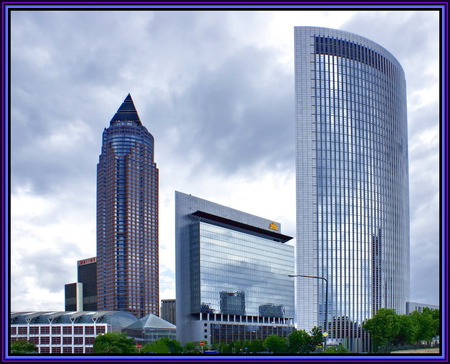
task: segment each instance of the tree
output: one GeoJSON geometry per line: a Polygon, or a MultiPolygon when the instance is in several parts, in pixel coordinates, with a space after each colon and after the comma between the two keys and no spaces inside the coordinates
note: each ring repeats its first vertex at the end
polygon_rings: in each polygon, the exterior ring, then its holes
{"type": "Polygon", "coordinates": [[[310,353],[315,351],[317,347],[323,344],[323,335],[319,327],[313,327],[310,333],[307,333],[306,330],[295,330],[288,336],[289,352],[294,353],[300,353],[305,354],[310,353]]]}
{"type": "Polygon", "coordinates": [[[165,342],[169,348],[170,353],[174,354],[178,354],[183,352],[183,350],[182,346],[179,341],[178,341],[174,339],[162,338],[158,339],[161,340],[165,342]]]}
{"type": "Polygon", "coordinates": [[[157,340],[153,342],[147,344],[142,348],[142,352],[151,353],[157,353],[164,354],[162,353],[178,354],[183,352],[183,349],[181,345],[177,340],[164,337],[162,337],[157,340]]]}
{"type": "Polygon", "coordinates": [[[186,353],[199,353],[200,351],[200,350],[199,346],[195,343],[191,342],[188,342],[184,345],[183,350],[186,353]]]}
{"type": "Polygon", "coordinates": [[[288,347],[287,341],[284,337],[280,337],[274,334],[272,334],[267,337],[263,342],[263,346],[273,353],[283,353],[287,351],[288,347]]]}
{"type": "Polygon", "coordinates": [[[327,354],[342,353],[347,353],[351,352],[347,349],[341,344],[340,344],[336,346],[330,346],[326,348],[326,352],[327,354]]]}
{"type": "Polygon", "coordinates": [[[232,353],[232,349],[230,345],[230,344],[224,342],[220,342],[218,346],[219,352],[222,354],[228,354],[232,353]]]}
{"type": "Polygon", "coordinates": [[[159,339],[155,341],[147,344],[143,346],[142,351],[144,353],[149,353],[166,354],[170,353],[170,351],[169,347],[165,341],[159,339]]]}
{"type": "Polygon", "coordinates": [[[425,341],[430,342],[433,338],[439,334],[439,319],[435,319],[439,316],[434,312],[438,310],[432,310],[428,308],[424,308],[423,312],[413,311],[410,315],[412,320],[418,327],[417,333],[416,338],[415,336],[416,341],[425,341]]]}
{"type": "Polygon", "coordinates": [[[413,344],[416,342],[416,338],[419,330],[419,326],[415,320],[409,315],[399,315],[398,317],[400,326],[399,333],[395,341],[396,344],[413,344]]]}
{"type": "Polygon", "coordinates": [[[26,354],[37,353],[38,351],[35,345],[25,340],[16,340],[18,341],[14,341],[10,342],[11,354],[26,354]]]}
{"type": "Polygon", "coordinates": [[[309,334],[304,330],[294,330],[288,337],[289,353],[300,353],[304,354],[312,352],[311,338],[309,334]]]}
{"type": "Polygon", "coordinates": [[[259,353],[264,351],[264,348],[263,343],[261,340],[255,339],[251,341],[248,347],[248,352],[253,353],[259,353]]]}
{"type": "Polygon", "coordinates": [[[135,344],[134,339],[128,338],[126,333],[122,333],[115,331],[107,333],[98,335],[95,339],[93,345],[94,353],[131,353],[136,352],[135,344]]]}
{"type": "Polygon", "coordinates": [[[397,337],[400,331],[400,324],[398,316],[395,312],[395,309],[380,308],[374,316],[363,324],[363,329],[369,332],[374,342],[375,351],[379,346],[391,344],[393,340],[397,337]]]}
{"type": "Polygon", "coordinates": [[[311,344],[313,347],[312,351],[314,351],[315,350],[317,346],[323,345],[324,339],[323,333],[322,333],[321,329],[317,327],[313,327],[311,330],[310,334],[311,338],[311,344]]]}

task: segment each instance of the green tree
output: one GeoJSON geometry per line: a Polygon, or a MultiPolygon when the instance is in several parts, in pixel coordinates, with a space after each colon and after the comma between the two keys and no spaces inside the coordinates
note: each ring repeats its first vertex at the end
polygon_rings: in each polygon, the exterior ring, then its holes
{"type": "Polygon", "coordinates": [[[175,339],[162,338],[159,340],[163,340],[167,345],[169,347],[170,353],[174,354],[178,354],[183,352],[183,349],[181,343],[175,339]]]}
{"type": "Polygon", "coordinates": [[[95,339],[93,346],[94,350],[94,353],[131,353],[136,352],[135,344],[134,339],[128,338],[126,333],[122,333],[115,331],[107,333],[98,335],[95,339]]]}
{"type": "Polygon", "coordinates": [[[313,327],[311,330],[310,334],[311,338],[311,344],[313,347],[312,351],[314,351],[315,350],[317,346],[319,346],[323,345],[324,339],[323,333],[322,333],[321,329],[317,327],[313,327]]]}
{"type": "Polygon", "coordinates": [[[419,330],[419,327],[417,323],[410,315],[399,315],[398,317],[400,326],[399,333],[395,341],[396,344],[413,344],[416,342],[416,338],[419,330]]]}
{"type": "Polygon", "coordinates": [[[200,346],[195,343],[191,342],[187,342],[184,346],[183,348],[183,352],[188,353],[200,353],[201,351],[200,346]]]}
{"type": "Polygon", "coordinates": [[[398,316],[395,311],[395,309],[380,308],[374,316],[363,324],[363,329],[369,332],[373,340],[375,351],[379,346],[391,344],[398,335],[400,331],[400,324],[398,316]]]}
{"type": "Polygon", "coordinates": [[[307,330],[294,330],[288,337],[288,345],[290,353],[301,353],[303,354],[312,352],[312,344],[310,335],[305,331],[307,330]]]}
{"type": "Polygon", "coordinates": [[[253,353],[259,353],[264,351],[264,348],[263,343],[261,340],[255,339],[251,341],[248,347],[248,352],[253,353]]]}
{"type": "Polygon", "coordinates": [[[326,352],[327,354],[342,353],[349,353],[350,351],[341,344],[340,344],[336,346],[329,346],[326,348],[326,352]]]}
{"type": "Polygon", "coordinates": [[[159,339],[155,341],[147,344],[142,348],[142,352],[145,353],[149,353],[166,354],[170,353],[170,351],[169,347],[165,341],[159,339]]]}
{"type": "Polygon", "coordinates": [[[418,328],[416,338],[415,336],[416,341],[425,341],[430,342],[433,338],[439,334],[439,324],[438,313],[436,316],[436,310],[432,310],[428,308],[424,308],[423,312],[413,311],[410,315],[412,320],[418,328]]]}
{"type": "Polygon", "coordinates": [[[25,340],[16,340],[18,341],[14,341],[10,342],[11,354],[26,354],[37,353],[38,351],[35,345],[25,340]]]}
{"type": "Polygon", "coordinates": [[[232,349],[230,345],[230,344],[224,342],[220,342],[218,346],[219,353],[224,354],[228,354],[232,353],[232,349]]]}
{"type": "Polygon", "coordinates": [[[287,351],[288,347],[287,341],[285,337],[280,337],[274,334],[272,334],[267,337],[263,342],[263,346],[273,353],[284,353],[287,351]]]}

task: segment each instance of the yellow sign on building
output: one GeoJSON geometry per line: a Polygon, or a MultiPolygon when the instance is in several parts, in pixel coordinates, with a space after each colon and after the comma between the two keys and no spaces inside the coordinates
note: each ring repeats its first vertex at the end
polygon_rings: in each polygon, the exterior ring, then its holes
{"type": "Polygon", "coordinates": [[[279,226],[275,223],[273,222],[269,224],[269,228],[277,231],[279,230],[279,226]]]}

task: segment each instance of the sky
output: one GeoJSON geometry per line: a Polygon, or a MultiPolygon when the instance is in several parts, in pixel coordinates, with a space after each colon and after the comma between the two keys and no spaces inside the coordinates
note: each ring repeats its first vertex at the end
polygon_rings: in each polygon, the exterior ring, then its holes
{"type": "Polygon", "coordinates": [[[96,167],[101,149],[101,134],[129,92],[143,124],[155,138],[155,160],[160,172],[160,299],[175,298],[174,194],[179,191],[272,220],[281,222],[282,233],[295,237],[295,131],[293,42],[294,26],[320,26],[345,30],[367,37],[390,51],[404,67],[407,85],[410,185],[411,301],[439,305],[440,276],[439,257],[439,147],[439,34],[439,13],[431,11],[366,11],[322,10],[253,11],[14,11],[11,16],[11,109],[10,140],[11,204],[10,217],[11,311],[64,310],[64,285],[76,281],[76,261],[96,255],[96,167]]]}

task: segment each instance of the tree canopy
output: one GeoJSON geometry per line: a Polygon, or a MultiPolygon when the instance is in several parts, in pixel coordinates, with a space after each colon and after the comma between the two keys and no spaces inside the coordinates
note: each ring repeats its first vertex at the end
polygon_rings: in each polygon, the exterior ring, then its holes
{"type": "Polygon", "coordinates": [[[363,329],[369,332],[373,340],[375,352],[379,346],[396,344],[400,345],[405,344],[413,344],[422,341],[430,341],[435,337],[439,335],[440,329],[440,315],[439,310],[424,308],[422,312],[414,311],[407,315],[397,315],[394,309],[380,308],[374,316],[363,324],[363,329]]]}
{"type": "Polygon", "coordinates": [[[10,344],[11,354],[28,354],[35,353],[38,351],[35,345],[25,340],[18,340],[16,341],[12,341],[10,344]]]}
{"type": "Polygon", "coordinates": [[[136,349],[134,339],[128,338],[126,333],[122,333],[115,331],[99,335],[95,339],[93,347],[94,349],[94,353],[132,353],[136,352],[136,349]]]}
{"type": "Polygon", "coordinates": [[[372,318],[366,321],[363,325],[363,329],[369,332],[374,342],[375,347],[388,344],[392,342],[398,335],[400,331],[400,323],[397,313],[396,315],[395,309],[380,308],[377,312],[372,318]]]}
{"type": "Polygon", "coordinates": [[[162,353],[160,354],[166,353],[175,354],[182,353],[183,349],[180,343],[176,340],[162,337],[155,341],[147,344],[142,348],[141,352],[146,353],[162,353]]]}

